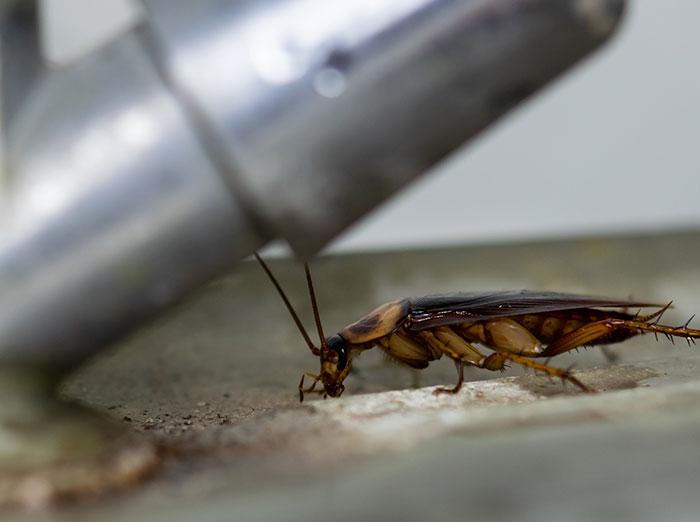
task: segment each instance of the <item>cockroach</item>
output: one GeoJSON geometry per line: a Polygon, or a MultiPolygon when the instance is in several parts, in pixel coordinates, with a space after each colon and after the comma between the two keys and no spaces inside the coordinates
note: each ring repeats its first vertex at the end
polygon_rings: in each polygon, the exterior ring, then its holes
{"type": "Polygon", "coordinates": [[[305,393],[319,393],[326,397],[339,397],[345,390],[343,383],[349,373],[353,359],[361,352],[376,347],[393,359],[415,369],[423,369],[443,356],[451,358],[457,369],[457,384],[451,388],[437,388],[434,393],[456,394],[463,386],[465,365],[493,371],[502,370],[511,362],[571,383],[587,393],[593,391],[569,371],[550,366],[548,359],[580,347],[614,344],[644,333],[662,334],[672,341],[674,337],[684,338],[690,344],[700,337],[700,330],[688,328],[693,316],[683,325],[676,328],[658,323],[672,303],[662,305],[638,301],[553,292],[519,291],[474,292],[443,294],[397,300],[385,303],[334,335],[325,338],[308,263],[304,265],[311,304],[320,341],[320,347],[315,346],[280,285],[264,261],[255,253],[256,258],[276,288],[311,352],[320,359],[320,373],[304,372],[298,387],[301,402],[305,393]],[[642,308],[657,308],[651,314],[640,315],[642,308]],[[475,343],[493,352],[486,355],[476,348],[475,343]],[[626,311],[631,308],[640,308],[635,316],[626,311]],[[305,388],[303,384],[308,376],[313,382],[305,388]],[[324,389],[315,389],[320,381],[324,389]]]}

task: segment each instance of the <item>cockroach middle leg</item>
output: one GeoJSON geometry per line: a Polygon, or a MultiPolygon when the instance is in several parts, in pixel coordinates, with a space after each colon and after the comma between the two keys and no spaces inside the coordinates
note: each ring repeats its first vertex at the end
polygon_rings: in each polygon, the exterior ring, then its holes
{"type": "Polygon", "coordinates": [[[456,359],[453,360],[458,373],[458,380],[456,384],[453,388],[448,388],[442,387],[434,390],[433,394],[437,395],[444,394],[455,394],[459,392],[464,382],[464,368],[465,364],[463,361],[456,359]]]}
{"type": "Polygon", "coordinates": [[[464,338],[461,334],[449,327],[439,327],[431,331],[423,331],[415,334],[416,339],[425,344],[426,347],[436,355],[434,358],[438,358],[441,353],[453,359],[458,375],[458,380],[456,384],[453,388],[437,388],[434,392],[435,395],[444,393],[455,394],[459,392],[464,382],[464,369],[465,365],[470,365],[478,367],[482,367],[482,363],[487,358],[481,352],[464,338]]]}

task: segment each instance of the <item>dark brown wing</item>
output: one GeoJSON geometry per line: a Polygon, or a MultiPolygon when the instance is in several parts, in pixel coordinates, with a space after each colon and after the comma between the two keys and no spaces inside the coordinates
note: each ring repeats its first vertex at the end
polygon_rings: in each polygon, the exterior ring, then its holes
{"type": "Polygon", "coordinates": [[[410,299],[409,304],[408,329],[415,331],[445,325],[518,315],[543,313],[557,311],[591,308],[658,307],[658,304],[584,295],[521,290],[515,291],[458,293],[428,296],[410,299]]]}

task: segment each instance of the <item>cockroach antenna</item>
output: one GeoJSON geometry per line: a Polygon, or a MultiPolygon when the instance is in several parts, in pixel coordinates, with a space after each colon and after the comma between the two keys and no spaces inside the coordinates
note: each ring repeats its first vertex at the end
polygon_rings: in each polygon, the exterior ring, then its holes
{"type": "Polygon", "coordinates": [[[326,349],[328,348],[325,336],[323,330],[322,326],[316,297],[315,293],[308,263],[304,263],[305,272],[314,316],[320,341],[322,348],[326,349]]]}
{"type": "MultiPolygon", "coordinates": [[[[277,290],[300,332],[309,348],[314,355],[318,356],[322,353],[312,342],[301,321],[286,295],[281,286],[267,265],[257,253],[253,254],[262,267],[277,290]]],[[[322,340],[325,341],[320,330],[320,322],[317,309],[310,278],[310,274],[307,265],[306,269],[312,298],[312,305],[314,309],[314,313],[322,340]]]]}

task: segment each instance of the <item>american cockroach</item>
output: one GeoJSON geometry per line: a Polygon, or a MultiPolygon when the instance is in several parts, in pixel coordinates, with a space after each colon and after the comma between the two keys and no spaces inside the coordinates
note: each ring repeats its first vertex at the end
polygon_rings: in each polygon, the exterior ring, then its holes
{"type": "Polygon", "coordinates": [[[458,393],[464,381],[464,367],[468,365],[493,371],[503,370],[509,361],[572,383],[584,391],[593,391],[567,370],[549,366],[549,359],[579,347],[617,343],[642,333],[684,338],[689,343],[700,337],[700,330],[688,328],[691,319],[682,326],[675,327],[659,324],[660,318],[671,305],[554,292],[516,291],[476,292],[445,294],[397,300],[382,305],[327,339],[323,333],[318,307],[308,264],[304,265],[313,313],[320,340],[320,348],[314,345],[277,280],[263,260],[256,254],[257,259],[275,286],[312,353],[320,358],[320,374],[304,372],[298,387],[301,402],[305,393],[317,393],[338,398],[345,390],[343,383],[349,373],[353,358],[363,351],[376,347],[393,359],[416,369],[423,369],[444,355],[454,361],[459,378],[454,388],[437,388],[434,393],[458,393]],[[655,312],[645,315],[627,313],[628,308],[657,308],[655,312]],[[488,356],[482,353],[474,344],[492,350],[488,356]],[[304,382],[308,376],[313,382],[305,389],[304,382]],[[324,389],[315,389],[319,381],[324,389]]]}

